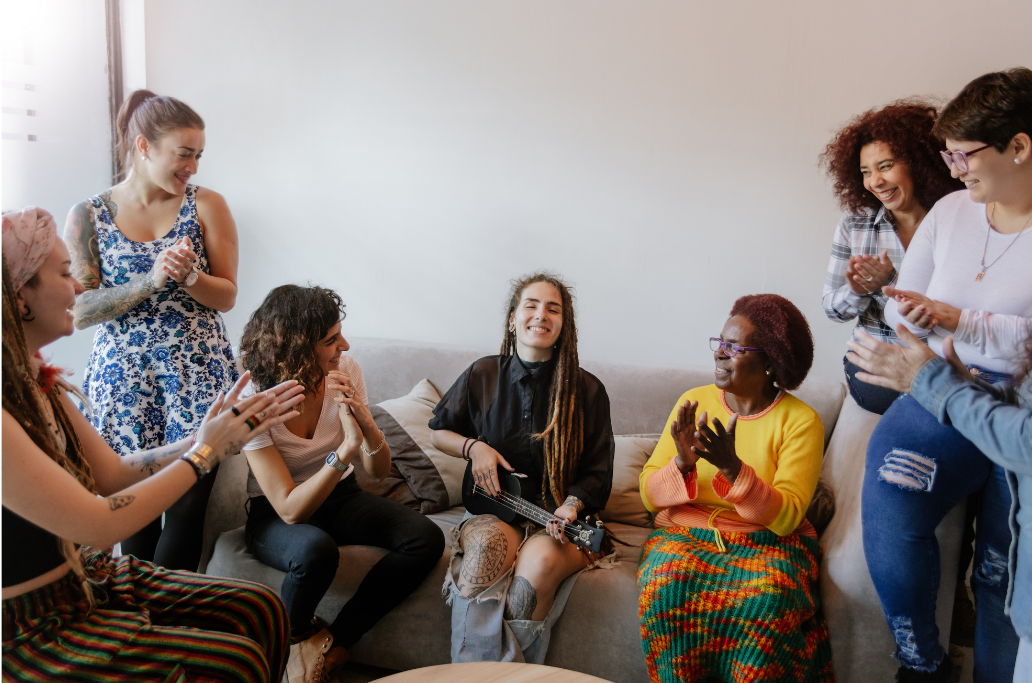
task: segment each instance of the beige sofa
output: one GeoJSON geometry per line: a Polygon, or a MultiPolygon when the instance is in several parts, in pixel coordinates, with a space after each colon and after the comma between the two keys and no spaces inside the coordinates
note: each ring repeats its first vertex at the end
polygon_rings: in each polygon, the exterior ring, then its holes
{"type": "MultiPolygon", "coordinates": [[[[840,683],[891,681],[897,665],[891,656],[894,646],[865,563],[861,538],[860,495],[866,444],[878,417],[859,409],[847,395],[840,376],[824,378],[812,377],[795,393],[819,413],[825,427],[826,449],[823,476],[835,495],[838,512],[821,539],[824,552],[821,576],[821,595],[831,635],[836,677],[840,683]]],[[[554,629],[545,664],[584,672],[616,683],[648,681],[639,635],[635,575],[641,546],[651,529],[615,523],[610,525],[620,538],[638,547],[623,549],[622,563],[612,570],[587,572],[578,579],[565,610],[554,629]]],[[[441,595],[446,563],[445,556],[419,589],[377,624],[351,651],[354,661],[399,670],[449,662],[450,611],[441,595]]],[[[688,389],[713,382],[710,367],[646,367],[585,361],[583,365],[604,383],[611,400],[613,429],[616,434],[654,434],[660,432],[676,399],[688,389]]],[[[404,395],[425,377],[443,393],[472,361],[490,352],[439,345],[372,339],[353,339],[351,355],[361,363],[372,404],[404,395]]],[[[258,562],[247,551],[243,537],[246,461],[238,456],[221,467],[208,509],[201,572],[257,581],[279,590],[284,574],[258,562]]],[[[338,573],[317,614],[331,620],[383,552],[375,548],[352,546],[342,548],[338,573]]],[[[948,640],[963,510],[955,509],[938,529],[942,562],[938,620],[943,644],[948,640]]],[[[462,519],[461,506],[429,516],[447,532],[462,519]]]]}

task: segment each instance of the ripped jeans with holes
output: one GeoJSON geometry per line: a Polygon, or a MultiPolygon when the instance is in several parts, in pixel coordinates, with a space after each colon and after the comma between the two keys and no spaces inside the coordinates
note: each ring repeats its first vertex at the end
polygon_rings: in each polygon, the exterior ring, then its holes
{"type": "Polygon", "coordinates": [[[941,424],[912,397],[904,394],[885,413],[868,442],[862,497],[863,542],[867,563],[890,629],[896,642],[896,657],[903,666],[920,671],[934,671],[946,655],[935,620],[936,604],[940,580],[940,558],[935,529],[950,510],[976,491],[982,491],[982,502],[976,518],[976,546],[972,586],[976,600],[975,681],[1011,681],[1019,639],[1003,609],[1008,585],[1007,556],[1011,538],[1008,521],[1011,499],[1004,473],[955,429],[941,424]]]}

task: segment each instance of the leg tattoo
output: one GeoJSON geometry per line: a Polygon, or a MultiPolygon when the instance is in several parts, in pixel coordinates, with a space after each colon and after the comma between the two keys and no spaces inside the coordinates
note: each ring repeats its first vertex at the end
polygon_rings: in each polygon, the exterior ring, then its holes
{"type": "Polygon", "coordinates": [[[521,576],[515,576],[508,592],[504,615],[507,620],[530,620],[537,605],[537,597],[535,589],[527,579],[521,576]]]}

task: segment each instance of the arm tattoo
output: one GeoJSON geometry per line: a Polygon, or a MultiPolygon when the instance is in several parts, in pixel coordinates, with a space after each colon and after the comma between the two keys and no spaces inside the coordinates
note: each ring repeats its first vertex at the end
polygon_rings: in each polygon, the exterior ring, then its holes
{"type": "Polygon", "coordinates": [[[88,290],[77,297],[74,310],[76,328],[81,329],[106,321],[116,319],[126,314],[160,288],[149,271],[146,275],[136,278],[125,284],[108,288],[88,290]]]}
{"type": "Polygon", "coordinates": [[[569,506],[574,508],[579,512],[585,509],[586,506],[585,503],[578,498],[571,495],[566,498],[562,506],[569,506]]]}
{"type": "Polygon", "coordinates": [[[537,595],[533,586],[524,576],[515,576],[508,591],[504,615],[506,620],[530,620],[537,605],[537,595]]]}
{"type": "Polygon", "coordinates": [[[83,286],[86,290],[98,289],[100,282],[100,252],[97,234],[93,219],[93,212],[89,202],[82,202],[74,207],[67,220],[64,237],[72,258],[72,274],[83,286]]]}
{"type": "Polygon", "coordinates": [[[135,496],[130,495],[126,496],[112,496],[107,498],[111,510],[114,511],[127,506],[135,499],[135,496]]]}
{"type": "Polygon", "coordinates": [[[189,446],[189,442],[183,441],[146,451],[135,456],[131,456],[126,459],[126,463],[131,467],[138,468],[141,472],[145,472],[148,477],[176,460],[189,446]]]}
{"type": "Polygon", "coordinates": [[[118,210],[118,205],[113,200],[112,195],[110,190],[100,193],[100,197],[106,206],[112,219],[112,220],[117,216],[118,210]]]}

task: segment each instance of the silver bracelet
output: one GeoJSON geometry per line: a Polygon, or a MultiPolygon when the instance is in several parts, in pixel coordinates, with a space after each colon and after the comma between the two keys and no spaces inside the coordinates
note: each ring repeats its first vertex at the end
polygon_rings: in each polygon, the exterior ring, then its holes
{"type": "Polygon", "coordinates": [[[386,438],[385,434],[380,430],[381,440],[378,446],[374,450],[370,451],[366,450],[364,442],[360,444],[360,448],[363,454],[368,457],[374,456],[376,454],[380,451],[386,442],[386,438]]]}
{"type": "Polygon", "coordinates": [[[209,445],[203,444],[197,444],[181,455],[179,459],[187,461],[194,469],[197,476],[198,480],[209,474],[212,468],[211,464],[207,457],[214,452],[209,445]]]}

